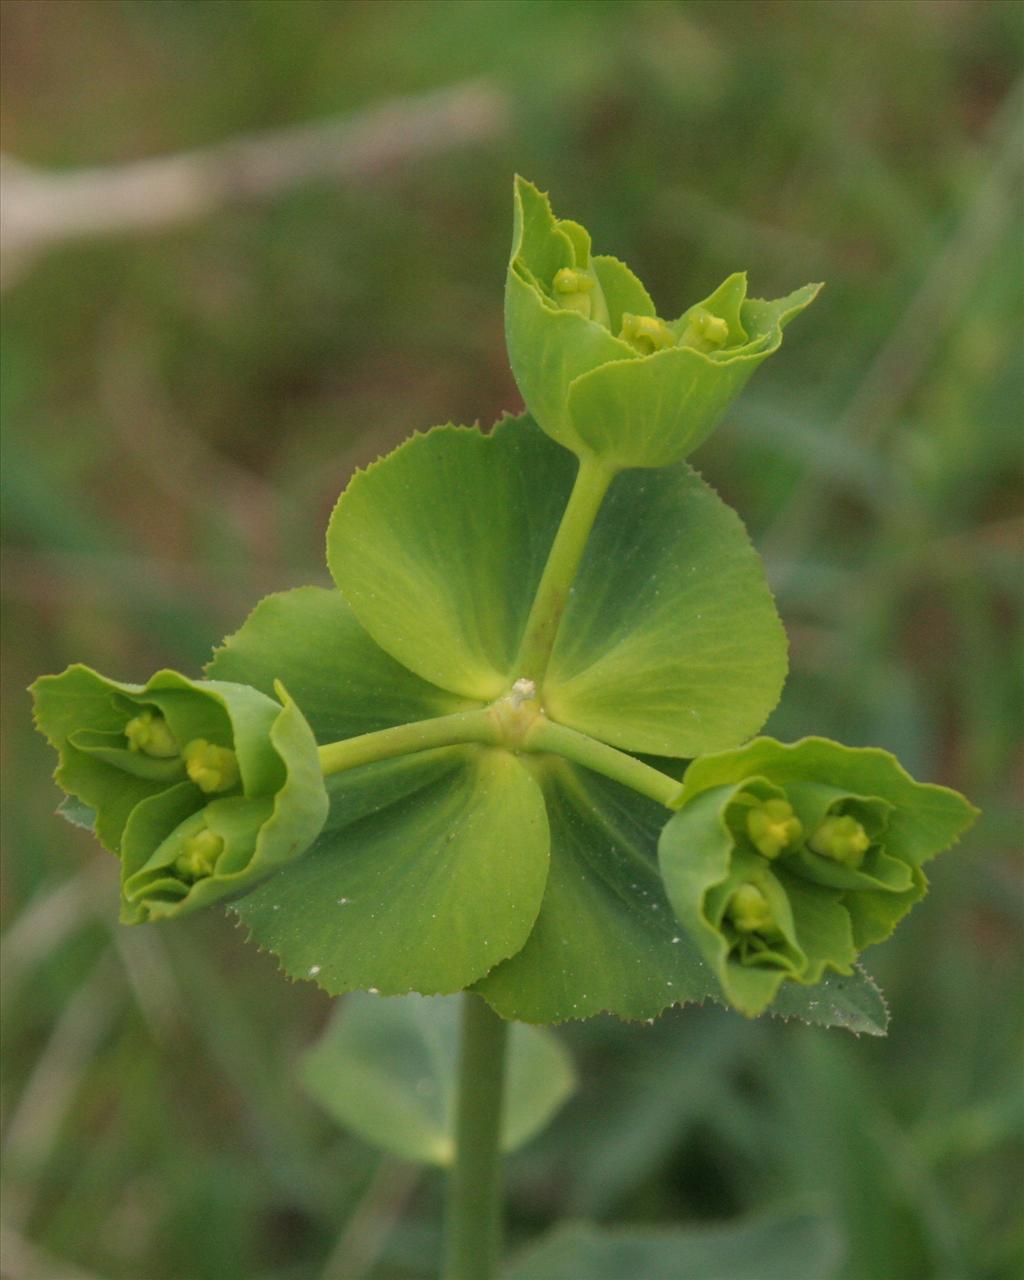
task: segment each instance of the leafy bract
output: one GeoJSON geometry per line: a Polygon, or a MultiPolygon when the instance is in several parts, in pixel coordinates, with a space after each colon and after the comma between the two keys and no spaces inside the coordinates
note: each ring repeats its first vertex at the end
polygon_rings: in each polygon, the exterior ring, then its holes
{"type": "Polygon", "coordinates": [[[759,729],[778,700],[786,674],[788,645],[759,561],[736,514],[684,463],[656,471],[629,471],[616,478],[594,527],[558,636],[545,683],[544,702],[554,719],[627,750],[689,758],[736,743],[759,729]]]}
{"type": "Polygon", "coordinates": [[[173,916],[240,893],[308,848],[322,824],[328,807],[313,734],[298,708],[279,684],[276,700],[246,685],[220,681],[193,681],[173,671],[158,672],[145,686],[112,681],[79,664],[56,676],[43,677],[33,686],[37,723],[59,753],[57,781],[76,802],[71,816],[81,822],[89,812],[98,838],[121,859],[122,918],[127,924],[173,916]]]}
{"type": "Polygon", "coordinates": [[[247,683],[269,695],[279,679],[297,700],[319,741],[331,741],[462,710],[475,704],[428,683],[386,653],[362,627],[339,591],[313,587],[302,587],[263,598],[240,629],[226,638],[206,667],[210,678],[247,683]]]}
{"type": "Polygon", "coordinates": [[[273,950],[291,976],[312,977],[330,994],[373,987],[385,994],[456,992],[522,947],[536,920],[547,875],[548,833],[541,790],[522,761],[508,751],[474,747],[453,747],[364,766],[326,779],[332,809],[320,837],[302,860],[236,905],[235,910],[260,944],[273,950]]]}
{"type": "MultiPolygon", "coordinates": [[[[616,478],[596,524],[558,635],[541,700],[558,721],[629,750],[688,757],[737,742],[759,728],[778,698],[786,671],[785,637],[756,555],[736,515],[691,471],[680,463],[659,473],[629,472],[616,478]]],[[[500,422],[490,437],[465,429],[442,428],[415,438],[356,478],[335,508],[328,537],[328,556],[336,578],[359,621],[381,646],[418,674],[458,695],[489,699],[508,689],[517,677],[515,658],[544,564],[572,484],[573,462],[525,417],[500,422]]]]}
{"type": "Polygon", "coordinates": [[[976,816],[964,798],[946,788],[915,783],[890,754],[876,749],[855,749],[815,737],[788,746],[763,737],[742,748],[693,761],[686,774],[676,816],[666,826],[658,846],[666,890],[679,919],[711,965],[728,1000],[746,1014],[758,1014],[774,999],[784,981],[817,984],[827,969],[850,976],[860,949],[887,936],[928,887],[920,864],[956,840],[976,816]]]}
{"type": "Polygon", "coordinates": [[[525,180],[515,180],[513,244],[506,282],[506,337],[512,369],[527,406],[545,432],[576,453],[593,452],[617,467],[657,467],[680,460],[703,442],[756,368],[781,345],[783,328],[813,300],[821,286],[810,285],[772,302],[746,298],[746,275],[737,272],[671,324],[658,318],[648,293],[628,268],[613,258],[590,255],[590,236],[577,224],[554,217],[547,197],[525,180]]]}
{"type": "Polygon", "coordinates": [[[660,467],[694,451],[713,431],[724,412],[762,362],[781,345],[783,327],[812,301],[820,286],[809,285],[772,304],[753,300],[760,314],[776,313],[771,327],[738,349],[708,354],[690,347],[675,346],[624,362],[609,362],[575,379],[567,390],[568,411],[580,440],[594,452],[622,466],[660,467]]]}
{"type": "Polygon", "coordinates": [[[520,420],[506,420],[488,437],[475,429],[444,427],[415,437],[353,479],[336,506],[327,534],[328,561],[331,572],[362,625],[387,652],[427,680],[466,697],[489,701],[508,689],[518,644],[573,480],[573,459],[520,420]]]}
{"type": "MultiPolygon", "coordinates": [[[[303,1056],[300,1075],[308,1091],[337,1121],[366,1140],[407,1160],[446,1166],[454,1159],[458,1044],[459,998],[451,996],[385,998],[356,992],[341,1004],[319,1041],[303,1056]]],[[[541,1029],[518,1024],[511,1027],[503,1104],[501,1148],[514,1151],[541,1130],[572,1093],[576,1081],[570,1057],[556,1036],[541,1029]]]]}

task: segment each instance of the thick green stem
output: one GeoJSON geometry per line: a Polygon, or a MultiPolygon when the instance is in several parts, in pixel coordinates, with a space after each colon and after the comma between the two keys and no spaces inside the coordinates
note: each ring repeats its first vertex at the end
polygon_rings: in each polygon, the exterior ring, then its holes
{"type": "Polygon", "coordinates": [[[496,743],[498,731],[495,720],[488,710],[482,708],[405,724],[320,746],[318,753],[322,772],[326,776],[372,762],[452,744],[471,742],[496,743]]]}
{"type": "Polygon", "coordinates": [[[478,995],[468,991],[463,995],[462,1030],[459,1070],[456,1133],[456,1162],[449,1175],[444,1280],[493,1280],[497,1267],[501,1240],[500,1137],[508,1026],[478,995]]]}
{"type": "Polygon", "coordinates": [[[564,757],[623,784],[669,808],[673,808],[682,788],[679,781],[619,750],[575,730],[543,718],[538,718],[525,735],[524,748],[533,751],[547,751],[564,757]]]}
{"type": "Polygon", "coordinates": [[[531,610],[514,668],[517,676],[533,680],[539,688],[545,675],[563,612],[595,520],[608,488],[617,469],[593,455],[583,455],[575,483],[550,552],[531,610]]]}

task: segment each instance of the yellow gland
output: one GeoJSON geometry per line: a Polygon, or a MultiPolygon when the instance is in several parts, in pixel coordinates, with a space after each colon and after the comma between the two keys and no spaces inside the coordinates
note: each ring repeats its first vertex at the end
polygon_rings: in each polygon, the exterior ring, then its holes
{"type": "Polygon", "coordinates": [[[206,793],[224,792],[236,786],[240,778],[236,754],[232,749],[216,746],[203,739],[196,739],[187,744],[182,753],[189,778],[206,793]]]}
{"type": "Polygon", "coordinates": [[[862,824],[850,815],[827,817],[808,840],[809,847],[816,853],[854,869],[861,865],[871,842],[870,838],[862,824]]]}
{"type": "Polygon", "coordinates": [[[795,815],[791,805],[786,800],[774,798],[763,802],[748,810],[746,818],[747,832],[755,848],[765,857],[774,860],[784,849],[796,846],[803,833],[802,823],[795,815]]]}
{"type": "Polygon", "coordinates": [[[161,714],[147,709],[129,721],[123,731],[131,751],[159,758],[172,758],[180,754],[180,745],[161,714]]]}
{"type": "Polygon", "coordinates": [[[692,347],[705,353],[719,348],[727,344],[729,337],[728,323],[722,318],[714,315],[705,309],[699,307],[689,317],[686,329],[680,341],[680,345],[692,347]]]}
{"type": "Polygon", "coordinates": [[[224,850],[224,840],[208,828],[204,828],[186,840],[184,852],[175,859],[173,866],[175,871],[184,878],[194,881],[211,875],[218,859],[224,850]]]}
{"type": "Polygon", "coordinates": [[[594,280],[587,273],[571,268],[561,268],[554,276],[552,283],[556,303],[563,309],[573,310],[590,320],[592,311],[592,300],[590,295],[594,287],[594,280]]]}
{"type": "Polygon", "coordinates": [[[730,897],[726,910],[726,915],[738,931],[745,934],[758,933],[764,935],[777,934],[777,929],[768,899],[758,887],[751,883],[744,883],[739,886],[730,897]]]}
{"type": "Polygon", "coordinates": [[[635,315],[631,313],[623,313],[621,330],[619,337],[630,344],[643,356],[678,345],[676,336],[664,321],[656,317],[635,315]]]}

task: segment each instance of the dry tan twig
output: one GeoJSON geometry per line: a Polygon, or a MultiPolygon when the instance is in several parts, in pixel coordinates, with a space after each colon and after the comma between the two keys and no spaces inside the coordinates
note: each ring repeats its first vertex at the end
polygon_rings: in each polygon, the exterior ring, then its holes
{"type": "Polygon", "coordinates": [[[487,141],[504,131],[508,114],[508,96],[489,83],[477,79],[427,94],[390,100],[341,120],[321,121],[165,157],[65,173],[45,173],[10,157],[3,158],[0,194],[0,283],[7,284],[23,272],[40,252],[66,241],[87,237],[149,232],[202,217],[227,204],[267,199],[310,180],[349,180],[377,175],[421,157],[487,141]]]}

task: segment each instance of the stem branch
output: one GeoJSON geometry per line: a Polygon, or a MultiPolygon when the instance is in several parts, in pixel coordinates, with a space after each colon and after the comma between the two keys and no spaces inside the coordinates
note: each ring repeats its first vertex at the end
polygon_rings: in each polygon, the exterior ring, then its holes
{"type": "Polygon", "coordinates": [[[506,747],[516,751],[552,753],[573,761],[625,785],[669,808],[673,808],[681,787],[680,782],[626,753],[585,734],[538,715],[523,735],[511,741],[506,738],[501,719],[492,708],[481,708],[402,725],[320,746],[318,751],[322,774],[327,776],[376,761],[450,745],[477,743],[506,747]]]}
{"type": "Polygon", "coordinates": [[[669,808],[673,808],[682,786],[680,782],[628,754],[575,730],[543,718],[538,718],[528,731],[524,744],[528,750],[552,752],[623,784],[669,808]]]}
{"type": "Polygon", "coordinates": [[[456,1131],[456,1161],[449,1178],[446,1251],[444,1280],[494,1280],[499,1255],[501,1231],[500,1169],[500,1136],[508,1025],[494,1013],[482,998],[468,991],[463,994],[462,1031],[459,1071],[456,1131]]]}
{"type": "Polygon", "coordinates": [[[494,718],[487,709],[481,708],[410,723],[342,740],[321,746],[318,751],[322,773],[326,776],[379,760],[459,743],[473,742],[496,743],[498,731],[494,718]]]}
{"type": "Polygon", "coordinates": [[[581,458],[576,480],[549,555],[529,616],[515,665],[516,676],[533,680],[539,687],[545,676],[561,618],[593,525],[608,488],[618,470],[606,461],[586,453],[581,458]]]}

